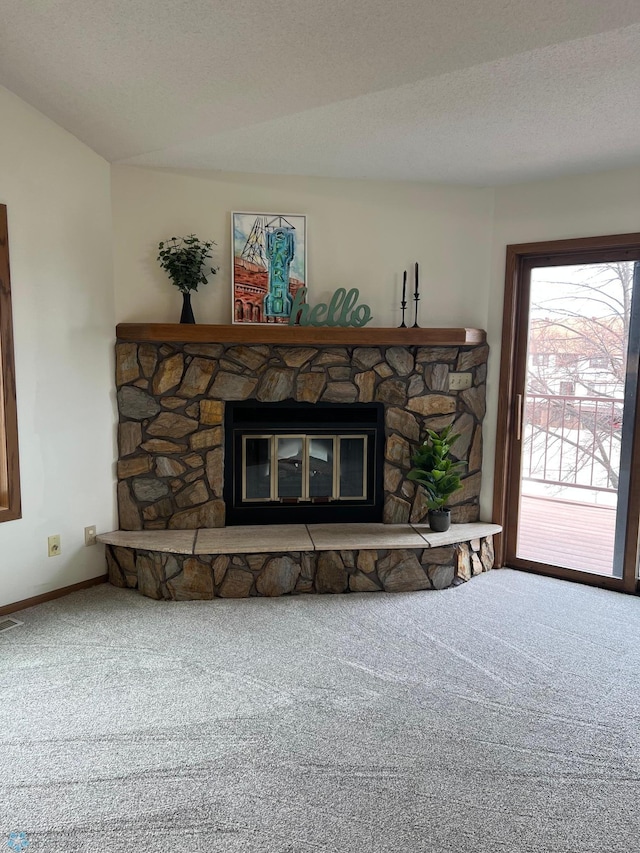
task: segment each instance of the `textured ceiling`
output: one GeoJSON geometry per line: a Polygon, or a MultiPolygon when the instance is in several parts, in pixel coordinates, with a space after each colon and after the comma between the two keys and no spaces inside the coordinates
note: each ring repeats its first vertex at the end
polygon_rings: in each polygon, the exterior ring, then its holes
{"type": "Polygon", "coordinates": [[[1,0],[0,81],[111,161],[166,167],[492,184],[640,163],[640,1],[585,2],[581,0],[406,0],[394,3],[383,0],[181,0],[1,0]]]}

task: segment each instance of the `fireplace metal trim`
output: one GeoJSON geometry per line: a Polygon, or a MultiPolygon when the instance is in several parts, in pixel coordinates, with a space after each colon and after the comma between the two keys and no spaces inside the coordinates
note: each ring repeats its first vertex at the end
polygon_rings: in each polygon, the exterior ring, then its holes
{"type": "Polygon", "coordinates": [[[224,492],[228,525],[271,523],[324,523],[333,521],[358,522],[381,522],[384,496],[383,471],[385,433],[383,405],[379,403],[363,404],[332,404],[270,403],[263,407],[276,413],[276,423],[265,428],[255,420],[257,400],[227,404],[225,412],[225,449],[224,492]],[[302,487],[300,497],[282,497],[278,496],[277,441],[286,438],[300,439],[302,443],[302,487]],[[317,438],[333,440],[333,480],[331,497],[310,495],[309,447],[312,440],[317,438]],[[356,438],[363,440],[363,493],[359,495],[342,495],[340,491],[339,461],[341,440],[356,438]],[[246,441],[256,438],[268,441],[268,459],[270,467],[269,495],[255,498],[249,495],[247,486],[246,441]],[[237,458],[241,469],[233,472],[231,459],[237,458]],[[317,420],[318,410],[323,412],[325,420],[317,420]],[[291,424],[285,417],[290,413],[294,416],[291,424]]]}

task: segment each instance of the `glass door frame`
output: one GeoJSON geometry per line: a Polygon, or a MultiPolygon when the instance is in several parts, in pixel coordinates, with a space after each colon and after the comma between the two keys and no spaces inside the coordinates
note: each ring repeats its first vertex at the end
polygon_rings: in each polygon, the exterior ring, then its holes
{"type": "Polygon", "coordinates": [[[633,432],[630,440],[628,497],[624,541],[622,577],[607,577],[583,571],[558,567],[516,557],[517,522],[519,505],[521,455],[523,435],[519,427],[525,390],[527,348],[528,344],[531,270],[538,267],[623,261],[640,261],[640,233],[511,245],[507,246],[497,430],[494,487],[493,520],[503,526],[503,532],[495,538],[496,553],[495,566],[506,566],[630,593],[640,592],[637,576],[638,546],[640,538],[640,393],[636,393],[633,432]]]}

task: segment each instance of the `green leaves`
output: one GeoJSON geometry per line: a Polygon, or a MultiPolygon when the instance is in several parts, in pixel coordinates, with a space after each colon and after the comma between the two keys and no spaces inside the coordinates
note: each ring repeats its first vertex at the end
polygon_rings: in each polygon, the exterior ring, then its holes
{"type": "Polygon", "coordinates": [[[413,467],[407,475],[409,479],[418,483],[424,488],[427,496],[427,505],[429,509],[440,509],[445,508],[449,497],[462,487],[459,472],[463,470],[466,463],[452,460],[449,455],[450,449],[454,442],[459,438],[459,434],[451,434],[452,426],[450,425],[439,432],[428,429],[427,433],[428,437],[418,449],[412,459],[413,467]]]}
{"type": "Polygon", "coordinates": [[[158,246],[159,252],[157,258],[162,268],[166,271],[174,285],[183,293],[198,289],[198,284],[207,284],[207,275],[216,273],[218,268],[210,267],[206,270],[208,260],[212,257],[209,251],[217,244],[212,241],[200,241],[195,234],[182,238],[173,237],[166,241],[161,241],[158,246]]]}

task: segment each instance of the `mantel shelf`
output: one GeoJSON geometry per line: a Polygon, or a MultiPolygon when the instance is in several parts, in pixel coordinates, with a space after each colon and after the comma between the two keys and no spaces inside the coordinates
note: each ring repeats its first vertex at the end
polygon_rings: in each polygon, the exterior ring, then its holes
{"type": "Polygon", "coordinates": [[[445,346],[472,346],[486,342],[486,331],[473,328],[393,328],[367,327],[361,328],[290,326],[281,324],[265,325],[252,324],[222,325],[157,324],[149,323],[121,323],[116,326],[117,339],[123,341],[149,342],[273,344],[292,345],[318,345],[322,346],[341,345],[361,346],[374,345],[445,346]]]}

